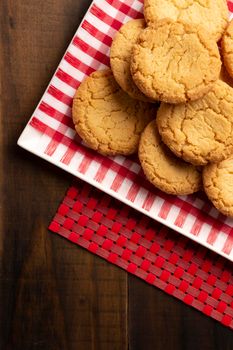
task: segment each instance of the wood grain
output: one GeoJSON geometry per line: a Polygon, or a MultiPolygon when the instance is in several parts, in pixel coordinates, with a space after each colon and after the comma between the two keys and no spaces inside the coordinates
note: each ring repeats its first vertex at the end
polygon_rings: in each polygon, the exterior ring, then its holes
{"type": "Polygon", "coordinates": [[[1,294],[2,305],[1,310],[1,349],[110,349],[126,349],[127,317],[127,275],[101,260],[49,233],[47,227],[72,178],[68,175],[43,161],[19,149],[16,145],[17,139],[45,88],[90,2],[90,1],[67,1],[62,0],[32,1],[0,1],[1,22],[3,26],[1,45],[1,124],[4,130],[1,134],[1,171],[3,212],[1,217],[3,228],[1,238],[2,247],[1,294]]]}
{"type": "Polygon", "coordinates": [[[233,349],[233,336],[232,332],[174,299],[136,279],[85,251],[48,232],[47,227],[57,207],[72,179],[69,175],[20,149],[16,145],[16,141],[48,83],[80,21],[90,4],[90,0],[0,0],[0,52],[1,78],[0,105],[1,109],[0,144],[1,177],[0,238],[1,267],[0,278],[1,305],[0,310],[0,349],[7,350],[37,349],[50,350],[128,349],[133,350],[166,349],[233,349]]]}
{"type": "Polygon", "coordinates": [[[229,350],[233,349],[233,332],[217,323],[216,322],[190,307],[187,306],[161,291],[155,291],[153,287],[141,281],[134,277],[131,277],[129,283],[129,329],[131,349],[136,350],[145,349],[150,350],[154,349],[159,350],[168,350],[179,349],[195,350],[199,349],[207,350],[220,349],[229,350]]]}

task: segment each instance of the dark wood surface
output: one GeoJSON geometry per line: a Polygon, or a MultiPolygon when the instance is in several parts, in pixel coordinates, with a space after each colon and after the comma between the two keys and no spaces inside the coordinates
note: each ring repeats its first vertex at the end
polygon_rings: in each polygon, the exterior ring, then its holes
{"type": "Polygon", "coordinates": [[[116,268],[85,251],[48,232],[47,227],[57,207],[72,179],[69,175],[16,147],[16,141],[48,83],[66,48],[89,5],[91,0],[0,0],[0,33],[1,91],[0,95],[1,111],[0,145],[1,177],[1,226],[0,247],[1,264],[0,349],[29,350],[37,349],[50,350],[128,349],[139,350],[159,349],[166,350],[187,349],[222,350],[233,349],[233,332],[158,290],[116,268]]]}

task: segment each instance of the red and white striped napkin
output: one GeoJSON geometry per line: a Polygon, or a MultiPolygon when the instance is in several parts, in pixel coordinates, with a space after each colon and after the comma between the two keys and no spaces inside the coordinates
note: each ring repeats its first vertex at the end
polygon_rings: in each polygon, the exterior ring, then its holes
{"type": "Polygon", "coordinates": [[[49,226],[52,231],[66,238],[72,242],[82,247],[146,281],[216,320],[233,329],[233,274],[232,263],[203,247],[197,244],[136,211],[89,185],[79,182],[72,186],[68,191],[53,220],[49,226]]]}

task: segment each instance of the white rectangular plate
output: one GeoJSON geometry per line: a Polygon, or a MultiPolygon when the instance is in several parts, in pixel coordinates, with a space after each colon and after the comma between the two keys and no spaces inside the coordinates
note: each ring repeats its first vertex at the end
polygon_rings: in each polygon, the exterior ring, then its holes
{"type": "Polygon", "coordinates": [[[160,222],[174,230],[210,249],[232,261],[233,261],[233,220],[223,216],[214,209],[203,193],[181,197],[170,196],[155,189],[145,180],[141,168],[136,159],[119,156],[112,158],[102,156],[84,146],[77,137],[73,128],[71,116],[71,109],[72,99],[76,90],[84,78],[92,72],[105,67],[109,65],[109,50],[113,36],[122,24],[133,18],[141,18],[143,11],[143,0],[94,0],[76,33],[54,75],[46,91],[18,141],[18,145],[96,187],[139,211],[160,222]]]}

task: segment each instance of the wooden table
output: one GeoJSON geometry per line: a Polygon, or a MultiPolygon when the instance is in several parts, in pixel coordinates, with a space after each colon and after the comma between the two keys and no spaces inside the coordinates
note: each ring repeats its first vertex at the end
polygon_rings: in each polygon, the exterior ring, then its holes
{"type": "Polygon", "coordinates": [[[218,349],[233,350],[233,332],[153,287],[146,284],[87,252],[48,232],[47,227],[59,203],[72,180],[71,176],[22,150],[16,146],[16,141],[47,85],[78,25],[90,4],[90,0],[0,0],[1,45],[0,49],[1,65],[1,125],[0,134],[1,188],[2,192],[1,197],[1,301],[0,314],[2,334],[0,338],[2,350],[32,350],[36,349],[49,350],[130,349],[135,350],[218,349]]]}

